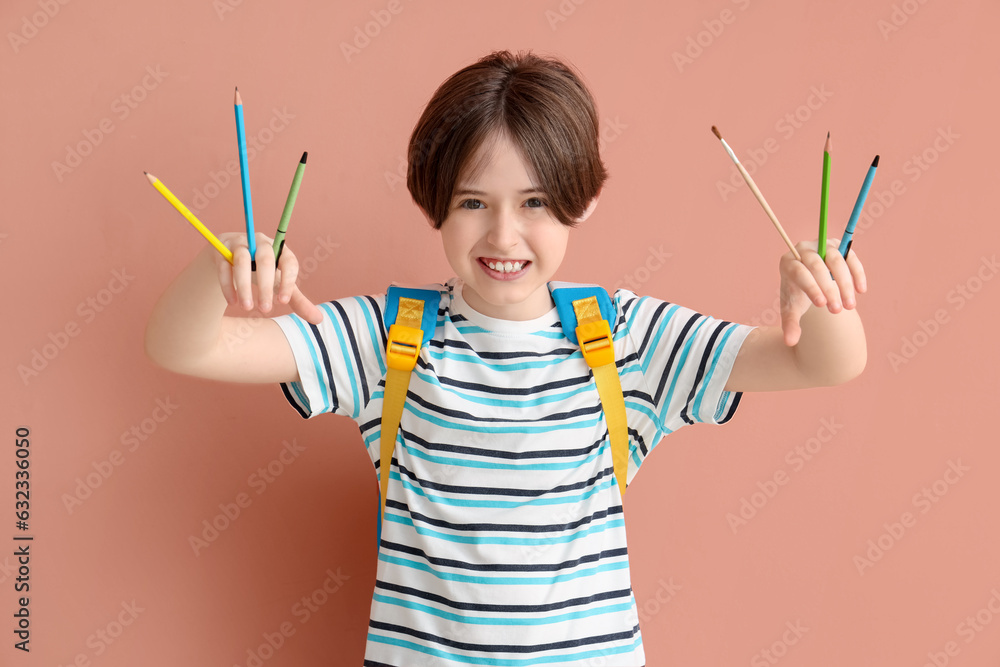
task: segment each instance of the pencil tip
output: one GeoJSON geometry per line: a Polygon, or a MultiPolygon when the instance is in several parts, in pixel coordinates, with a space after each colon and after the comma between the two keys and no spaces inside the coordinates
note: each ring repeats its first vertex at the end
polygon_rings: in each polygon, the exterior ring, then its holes
{"type": "Polygon", "coordinates": [[[300,163],[305,164],[307,160],[308,152],[306,151],[305,153],[304,151],[300,160],[300,163]]]}
{"type": "Polygon", "coordinates": [[[828,153],[831,152],[832,148],[832,144],[830,136],[830,132],[828,130],[828,132],[825,144],[824,151],[828,153]]]}
{"type": "Polygon", "coordinates": [[[879,162],[879,155],[876,155],[873,161],[871,166],[873,167],[877,167],[879,162]]]}
{"type": "Polygon", "coordinates": [[[722,140],[721,134],[715,125],[714,124],[711,128],[712,131],[718,139],[722,140]]]}

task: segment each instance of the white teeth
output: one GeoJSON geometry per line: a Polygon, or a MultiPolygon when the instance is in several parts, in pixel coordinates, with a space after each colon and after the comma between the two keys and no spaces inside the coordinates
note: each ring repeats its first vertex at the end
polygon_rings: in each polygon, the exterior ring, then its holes
{"type": "Polygon", "coordinates": [[[518,261],[513,262],[509,261],[504,262],[488,261],[486,263],[491,269],[501,273],[516,272],[520,271],[526,263],[518,261]]]}

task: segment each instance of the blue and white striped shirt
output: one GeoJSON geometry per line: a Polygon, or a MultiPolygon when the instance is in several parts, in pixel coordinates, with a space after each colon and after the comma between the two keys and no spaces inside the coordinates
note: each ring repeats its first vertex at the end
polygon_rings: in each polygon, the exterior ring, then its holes
{"type": "MultiPolygon", "coordinates": [[[[473,311],[461,297],[461,282],[454,278],[442,286],[435,336],[421,350],[411,379],[392,462],[364,665],[372,667],[465,667],[469,665],[524,667],[535,665],[637,667],[645,664],[635,598],[632,594],[621,496],[615,480],[607,428],[593,377],[578,348],[565,337],[555,308],[538,320],[502,321],[473,311]]],[[[741,344],[753,327],[717,320],[677,305],[621,290],[615,294],[614,347],[626,405],[630,453],[628,483],[660,439],[688,423],[724,423],[733,416],[742,394],[723,390],[741,344]]],[[[280,385],[287,399],[304,418],[330,412],[354,418],[378,475],[386,337],[382,296],[345,298],[320,305],[325,321],[316,327],[293,314],[276,318],[294,353],[301,381],[280,385]]]]}

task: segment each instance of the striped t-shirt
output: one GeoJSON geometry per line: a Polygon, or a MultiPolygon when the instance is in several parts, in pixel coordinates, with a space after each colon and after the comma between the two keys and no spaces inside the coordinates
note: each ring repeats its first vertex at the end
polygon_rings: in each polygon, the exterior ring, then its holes
{"type": "MultiPolygon", "coordinates": [[[[461,297],[461,281],[454,279],[442,286],[435,335],[421,350],[411,378],[391,467],[364,664],[371,667],[574,666],[638,667],[646,663],[631,584],[622,501],[614,476],[608,432],[593,376],[578,347],[565,337],[555,308],[533,321],[505,321],[476,313],[461,297]]],[[[723,424],[733,416],[742,394],[723,390],[738,351],[752,327],[718,320],[671,303],[619,290],[615,295],[614,347],[626,406],[630,454],[628,483],[660,438],[691,422],[723,424]]],[[[355,419],[377,475],[387,335],[383,320],[384,296],[345,298],[320,305],[325,320],[317,327],[292,314],[275,318],[291,344],[301,381],[280,385],[288,401],[305,419],[328,411],[355,419]]]]}

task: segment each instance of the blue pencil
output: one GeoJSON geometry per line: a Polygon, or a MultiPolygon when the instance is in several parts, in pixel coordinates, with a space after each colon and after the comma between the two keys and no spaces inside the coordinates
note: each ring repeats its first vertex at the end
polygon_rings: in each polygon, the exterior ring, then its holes
{"type": "Polygon", "coordinates": [[[849,251],[855,226],[859,218],[879,162],[879,156],[876,155],[867,173],[849,220],[839,247],[839,251],[844,258],[849,251]]]}
{"type": "Polygon", "coordinates": [[[242,188],[248,244],[248,248],[251,258],[251,267],[255,272],[256,266],[255,259],[256,249],[248,169],[248,164],[242,100],[237,87],[234,101],[242,188]]]}

